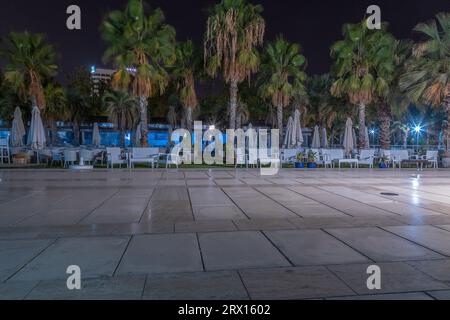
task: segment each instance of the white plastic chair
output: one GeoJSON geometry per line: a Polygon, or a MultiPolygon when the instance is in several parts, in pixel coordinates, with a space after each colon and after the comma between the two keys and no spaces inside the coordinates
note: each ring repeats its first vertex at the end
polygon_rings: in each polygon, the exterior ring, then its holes
{"type": "Polygon", "coordinates": [[[366,150],[368,149],[364,149],[360,151],[360,155],[358,156],[359,164],[368,165],[370,169],[374,167],[374,159],[375,151],[374,149],[366,150]]]}
{"type": "Polygon", "coordinates": [[[93,151],[91,150],[86,150],[84,149],[80,151],[80,160],[83,159],[84,163],[86,163],[90,164],[94,162],[95,156],[93,151]]]}
{"type": "Polygon", "coordinates": [[[110,168],[114,169],[114,165],[119,165],[121,169],[123,164],[127,165],[128,162],[126,158],[124,159],[122,156],[121,149],[119,148],[107,148],[106,153],[107,151],[107,168],[112,167],[110,168]]]}
{"type": "Polygon", "coordinates": [[[427,160],[431,164],[434,169],[438,168],[438,151],[428,151],[427,150],[426,155],[424,160],[427,160]]]}
{"type": "Polygon", "coordinates": [[[74,165],[77,160],[77,152],[72,150],[64,150],[64,167],[68,167],[70,165],[74,165]]]}

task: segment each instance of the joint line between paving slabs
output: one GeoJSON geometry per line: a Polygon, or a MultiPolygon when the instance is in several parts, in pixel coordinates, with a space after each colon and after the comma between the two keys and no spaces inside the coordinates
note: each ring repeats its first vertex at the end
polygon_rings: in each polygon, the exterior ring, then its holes
{"type": "Polygon", "coordinates": [[[219,187],[219,188],[230,200],[242,213],[245,217],[247,217],[248,220],[252,220],[240,206],[234,201],[222,187],[219,187]]]}
{"type": "Polygon", "coordinates": [[[60,239],[58,238],[57,238],[52,241],[44,248],[35,255],[29,260],[21,267],[11,275],[5,280],[1,283],[5,283],[11,279],[28,265],[45,251],[53,245],[60,239]]]}
{"type": "Polygon", "coordinates": [[[269,199],[273,201],[282,207],[294,214],[298,217],[300,218],[304,218],[304,217],[292,210],[280,202],[274,199],[268,195],[261,191],[256,187],[251,187],[251,189],[252,189],[269,199]]]}
{"type": "Polygon", "coordinates": [[[157,182],[154,186],[151,194],[143,211],[139,219],[138,224],[140,224],[142,220],[150,205],[150,203],[153,198],[160,183],[161,179],[162,178],[158,178],[157,182]]]}
{"type": "Polygon", "coordinates": [[[322,202],[322,201],[317,200],[308,196],[296,191],[290,187],[287,188],[287,189],[293,192],[306,198],[321,204],[327,207],[340,212],[349,217],[354,218],[354,216],[348,213],[337,208],[335,208],[327,204],[322,202]]]}
{"type": "Polygon", "coordinates": [[[278,248],[272,240],[266,235],[264,231],[258,231],[262,233],[262,234],[276,250],[290,263],[292,267],[294,267],[296,266],[287,256],[282,250],[278,248]]]}
{"type": "Polygon", "coordinates": [[[205,272],[206,270],[204,259],[200,243],[199,238],[199,237],[198,233],[195,233],[197,242],[200,255],[202,264],[203,271],[205,272]]]}
{"type": "MultiPolygon", "coordinates": [[[[441,256],[445,257],[450,258],[450,256],[437,251],[425,245],[421,244],[417,242],[407,238],[401,235],[395,233],[382,227],[378,226],[375,227],[377,228],[388,233],[405,240],[414,244],[421,247],[431,251],[441,256]]],[[[435,260],[437,259],[432,259],[435,260]]]]}
{"type": "Polygon", "coordinates": [[[116,266],[112,275],[114,278],[115,276],[117,271],[120,265],[121,264],[126,252],[127,251],[129,246],[131,242],[134,237],[134,235],[131,235],[119,260],[116,266]]]}

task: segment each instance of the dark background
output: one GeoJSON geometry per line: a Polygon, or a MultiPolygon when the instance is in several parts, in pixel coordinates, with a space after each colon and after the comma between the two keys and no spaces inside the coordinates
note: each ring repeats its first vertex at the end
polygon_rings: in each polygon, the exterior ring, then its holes
{"type": "MultiPolygon", "coordinates": [[[[450,0],[444,0],[295,0],[254,0],[250,2],[263,4],[267,28],[266,40],[271,40],[282,32],[288,40],[300,43],[308,60],[308,73],[312,74],[328,72],[330,65],[329,49],[332,43],[341,38],[341,26],[347,22],[356,22],[362,20],[369,5],[376,4],[380,6],[382,11],[382,20],[390,22],[390,31],[399,38],[410,38],[414,36],[412,29],[417,23],[432,19],[437,12],[450,11],[450,0]]],[[[10,30],[46,33],[60,54],[60,79],[76,67],[82,65],[88,66],[92,65],[103,66],[102,57],[104,46],[99,33],[100,21],[107,11],[114,9],[122,9],[127,1],[120,0],[0,0],[0,37],[4,37],[10,30]],[[66,8],[72,4],[80,5],[82,12],[82,31],[69,31],[66,27],[66,8]]],[[[176,28],[178,40],[192,39],[200,46],[205,28],[207,12],[206,8],[218,2],[214,0],[147,0],[151,7],[161,7],[165,13],[168,22],[176,28]]]]}

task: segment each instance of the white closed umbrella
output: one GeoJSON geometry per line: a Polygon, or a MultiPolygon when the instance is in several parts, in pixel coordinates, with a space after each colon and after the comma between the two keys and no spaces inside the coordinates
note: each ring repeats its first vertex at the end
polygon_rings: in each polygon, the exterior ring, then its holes
{"type": "Polygon", "coordinates": [[[349,118],[347,118],[345,129],[344,142],[345,143],[343,143],[346,154],[348,155],[354,150],[355,146],[353,124],[352,120],[349,118]]]}
{"type": "Polygon", "coordinates": [[[294,125],[294,121],[292,117],[289,117],[286,129],[286,132],[284,142],[284,147],[287,148],[291,148],[293,144],[293,139],[292,141],[294,125]]]}
{"type": "Polygon", "coordinates": [[[297,110],[295,110],[293,122],[293,133],[292,138],[294,143],[293,145],[298,148],[301,147],[304,141],[301,124],[300,117],[300,112],[297,108],[297,110]]]}
{"type": "Polygon", "coordinates": [[[320,140],[319,127],[317,126],[315,126],[314,131],[311,147],[311,148],[315,149],[319,149],[320,147],[320,140]]]}
{"type": "Polygon", "coordinates": [[[322,128],[321,146],[323,148],[328,148],[329,146],[327,134],[327,131],[325,127],[322,128]]]}
{"type": "MultiPolygon", "coordinates": [[[[140,142],[142,138],[141,128],[141,124],[138,124],[135,134],[135,140],[134,142],[135,146],[140,146],[140,142]]],[[[169,136],[169,137],[171,136],[171,132],[169,136]]],[[[168,139],[170,140],[170,138],[168,139]]]]}
{"type": "Polygon", "coordinates": [[[39,150],[44,148],[46,143],[46,135],[41,116],[38,106],[34,106],[32,111],[32,115],[30,129],[28,138],[28,142],[27,144],[31,146],[31,148],[35,150],[39,150]]]}
{"type": "Polygon", "coordinates": [[[94,123],[93,129],[92,144],[97,147],[99,147],[101,144],[101,139],[99,129],[98,123],[94,123]]]}
{"type": "Polygon", "coordinates": [[[16,107],[14,114],[14,117],[12,125],[10,141],[11,142],[11,146],[15,147],[19,147],[23,146],[23,137],[24,137],[26,133],[24,125],[22,118],[22,113],[19,107],[16,107]]]}

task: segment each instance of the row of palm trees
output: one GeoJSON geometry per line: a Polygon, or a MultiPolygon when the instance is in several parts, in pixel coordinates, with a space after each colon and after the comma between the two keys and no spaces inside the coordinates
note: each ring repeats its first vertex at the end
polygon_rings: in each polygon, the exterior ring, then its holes
{"type": "MultiPolygon", "coordinates": [[[[248,102],[267,104],[268,121],[275,127],[283,129],[284,111],[288,106],[302,111],[304,121],[330,128],[333,123],[357,112],[359,132],[364,133],[368,114],[379,122],[381,147],[389,148],[394,118],[405,112],[412,102],[419,108],[433,107],[446,112],[447,123],[450,123],[450,13],[440,13],[431,22],[419,24],[414,30],[419,33],[420,39],[416,42],[399,40],[389,33],[387,24],[383,22],[381,30],[369,30],[364,22],[343,25],[343,39],[332,45],[331,52],[334,62],[330,75],[307,77],[305,70],[307,63],[299,44],[291,43],[281,36],[264,46],[266,24],[262,15],[263,7],[243,0],[224,0],[210,8],[203,45],[203,56],[191,41],[177,42],[175,29],[166,23],[161,9],[148,10],[143,0],[129,0],[124,10],[109,12],[102,21],[101,33],[107,47],[104,57],[105,62],[112,64],[117,70],[112,79],[113,92],[93,95],[87,79],[79,76],[71,80],[64,96],[58,86],[44,85],[57,74],[56,55],[52,46],[46,43],[43,36],[29,33],[11,33],[3,46],[2,51],[8,62],[4,72],[4,87],[9,86],[18,97],[24,97],[43,110],[50,122],[64,116],[77,125],[90,111],[85,110],[92,105],[107,105],[110,116],[121,130],[135,125],[138,118],[142,132],[142,145],[147,145],[148,111],[156,108],[149,103],[157,103],[166,96],[169,122],[174,123],[176,119],[173,97],[184,109],[186,128],[192,129],[194,113],[210,97],[198,98],[198,84],[206,77],[218,79],[229,87],[226,111],[229,129],[239,127],[253,114],[260,112],[248,102]],[[63,107],[65,98],[68,102],[69,112],[63,107]]],[[[367,135],[359,134],[360,147],[368,147],[367,135]]],[[[448,127],[443,126],[447,144],[450,140],[448,127]]]]}

